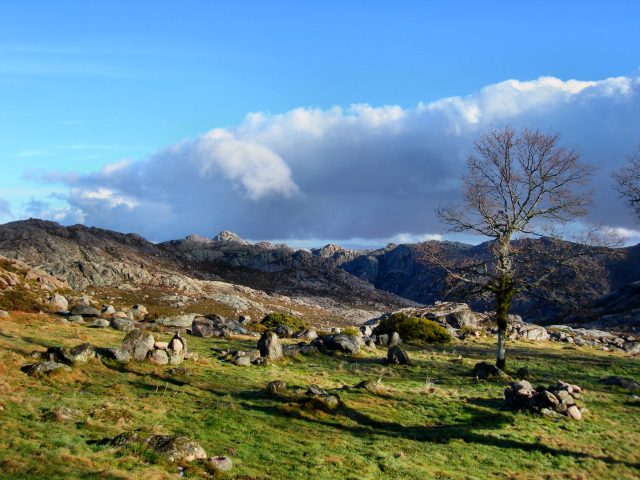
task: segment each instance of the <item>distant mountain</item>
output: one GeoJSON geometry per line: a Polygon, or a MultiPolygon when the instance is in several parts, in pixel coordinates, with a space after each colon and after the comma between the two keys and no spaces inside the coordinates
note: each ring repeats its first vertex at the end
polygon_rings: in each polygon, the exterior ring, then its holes
{"type": "MultiPolygon", "coordinates": [[[[126,234],[80,225],[64,227],[54,222],[31,219],[0,225],[0,254],[33,263],[51,274],[64,277],[73,288],[81,290],[91,285],[117,285],[124,282],[148,282],[163,276],[156,273],[168,268],[188,277],[228,281],[265,291],[293,295],[322,295],[347,304],[383,310],[447,300],[443,272],[439,267],[421,262],[419,244],[388,245],[377,250],[355,250],[333,245],[312,249],[296,249],[284,244],[275,245],[268,242],[251,243],[226,230],[212,239],[191,235],[183,239],[154,244],[135,234],[126,234]]],[[[622,250],[623,255],[612,259],[603,257],[603,276],[577,280],[567,277],[566,282],[576,282],[574,290],[579,291],[584,305],[594,305],[570,316],[569,321],[580,323],[596,322],[613,312],[631,320],[638,307],[634,297],[637,287],[621,288],[640,280],[640,245],[622,250]]],[[[554,304],[521,299],[514,302],[512,311],[532,320],[559,323],[570,313],[554,304]]],[[[444,247],[454,254],[462,256],[483,254],[485,245],[475,246],[453,242],[443,242],[444,247]]],[[[490,310],[492,305],[487,300],[471,299],[467,302],[476,311],[490,310]]]]}
{"type": "Polygon", "coordinates": [[[349,305],[385,310],[417,305],[417,303],[376,288],[371,284],[336,267],[332,261],[303,250],[296,250],[284,245],[274,245],[264,242],[254,245],[229,232],[222,232],[212,240],[192,235],[184,239],[154,244],[135,234],[125,234],[82,225],[64,227],[54,222],[35,219],[0,224],[0,254],[8,258],[16,258],[34,265],[48,273],[65,278],[73,289],[82,290],[92,285],[101,286],[111,285],[116,286],[126,282],[155,284],[159,282],[188,283],[190,278],[226,281],[270,292],[292,295],[323,296],[349,305]]]}

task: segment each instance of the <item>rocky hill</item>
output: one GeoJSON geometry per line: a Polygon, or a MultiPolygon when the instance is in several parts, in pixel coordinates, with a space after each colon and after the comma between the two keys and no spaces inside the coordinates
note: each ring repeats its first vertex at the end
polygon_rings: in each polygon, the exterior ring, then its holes
{"type": "Polygon", "coordinates": [[[267,294],[299,297],[304,304],[332,305],[330,308],[374,311],[372,316],[391,309],[417,305],[417,303],[378,289],[369,283],[334,266],[331,260],[315,255],[305,250],[296,250],[284,245],[274,246],[265,242],[253,246],[230,232],[223,232],[212,240],[192,235],[183,240],[177,240],[156,245],[135,234],[124,234],[81,225],[64,227],[54,222],[32,219],[0,225],[0,254],[8,258],[21,260],[55,277],[64,279],[73,290],[81,291],[88,288],[113,286],[124,288],[128,285],[142,285],[174,288],[181,291],[203,294],[207,289],[207,281],[243,286],[267,294]]]}

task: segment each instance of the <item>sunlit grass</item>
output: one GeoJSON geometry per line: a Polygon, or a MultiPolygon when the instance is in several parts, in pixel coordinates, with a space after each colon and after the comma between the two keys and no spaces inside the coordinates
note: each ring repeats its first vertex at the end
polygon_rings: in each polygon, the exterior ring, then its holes
{"type": "MultiPolygon", "coordinates": [[[[217,474],[218,479],[240,474],[255,478],[290,479],[313,477],[319,479],[532,478],[638,478],[640,465],[640,404],[625,391],[597,383],[602,376],[617,374],[640,378],[638,359],[587,349],[535,342],[509,344],[508,352],[511,371],[526,365],[534,376],[531,384],[549,384],[561,379],[583,386],[589,414],[579,423],[499,410],[506,383],[476,382],[467,375],[477,361],[493,359],[494,343],[486,339],[446,346],[407,346],[413,366],[387,366],[385,348],[353,358],[334,354],[287,359],[272,366],[237,367],[218,359],[220,350],[255,348],[256,339],[246,338],[227,340],[187,337],[189,349],[198,352],[203,360],[184,363],[194,375],[174,378],[167,373],[171,369],[146,363],[119,364],[113,360],[74,366],[73,372],[30,378],[20,368],[33,362],[31,351],[53,345],[73,346],[88,340],[98,346],[119,346],[125,333],[64,324],[47,316],[15,313],[12,319],[0,321],[0,460],[0,478],[65,478],[150,479],[177,478],[177,466],[141,451],[119,452],[100,443],[126,430],[190,435],[211,455],[230,455],[235,463],[231,475],[217,474]],[[344,405],[335,412],[320,411],[297,400],[311,382],[341,397],[344,405]],[[286,380],[290,394],[275,399],[260,393],[269,380],[286,380]],[[82,412],[74,421],[59,421],[49,412],[62,405],[82,412]],[[365,379],[380,383],[377,394],[342,386],[351,387],[365,379]]],[[[204,464],[185,465],[185,478],[210,478],[204,464]]],[[[156,334],[160,340],[168,340],[170,334],[156,334]]]]}

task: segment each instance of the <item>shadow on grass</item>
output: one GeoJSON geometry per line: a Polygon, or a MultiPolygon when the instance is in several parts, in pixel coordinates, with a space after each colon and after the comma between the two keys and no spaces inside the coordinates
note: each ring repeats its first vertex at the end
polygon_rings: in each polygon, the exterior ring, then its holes
{"type": "MultiPolygon", "coordinates": [[[[548,445],[501,438],[495,435],[478,433],[478,429],[501,429],[512,423],[512,414],[504,412],[494,411],[498,401],[481,399],[469,399],[468,404],[461,407],[460,416],[464,416],[468,419],[463,423],[412,425],[404,425],[400,423],[377,420],[343,404],[335,411],[333,417],[313,417],[303,414],[304,409],[293,411],[289,408],[284,408],[284,404],[298,403],[303,405],[307,402],[299,397],[287,396],[272,397],[280,402],[276,404],[266,405],[257,405],[245,402],[240,404],[244,409],[256,411],[266,415],[288,418],[295,417],[301,421],[339,430],[352,435],[366,438],[372,435],[385,435],[392,438],[403,438],[408,440],[435,443],[446,443],[452,440],[461,440],[465,442],[511,450],[534,451],[544,454],[577,458],[589,458],[599,460],[609,464],[618,464],[639,470],[640,464],[618,460],[609,456],[596,456],[563,448],[556,448],[548,445]],[[346,425],[338,420],[339,416],[345,416],[358,425],[346,425]]],[[[237,397],[247,400],[251,397],[256,398],[256,393],[243,392],[237,397]]]]}

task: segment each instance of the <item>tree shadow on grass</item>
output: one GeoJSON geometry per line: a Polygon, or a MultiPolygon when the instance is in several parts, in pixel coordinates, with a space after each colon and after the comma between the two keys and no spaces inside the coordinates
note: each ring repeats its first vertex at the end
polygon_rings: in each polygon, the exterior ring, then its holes
{"type": "MultiPolygon", "coordinates": [[[[557,448],[539,443],[530,443],[518,440],[502,438],[496,435],[479,433],[475,430],[502,429],[513,422],[511,413],[495,411],[488,411],[487,408],[495,409],[495,404],[491,400],[475,399],[471,403],[462,406],[459,416],[464,416],[468,420],[458,423],[440,424],[435,422],[422,425],[404,425],[400,423],[378,420],[343,404],[334,413],[335,417],[313,417],[302,414],[302,409],[293,415],[302,421],[345,432],[358,437],[368,438],[372,435],[384,435],[394,438],[403,438],[408,440],[435,443],[446,443],[453,440],[461,440],[467,443],[513,450],[532,451],[555,456],[596,459],[612,465],[617,464],[640,470],[640,464],[618,460],[610,456],[596,456],[563,448],[557,448]],[[346,425],[338,420],[338,416],[345,416],[357,424],[355,425],[346,425]]],[[[240,404],[244,409],[256,411],[267,415],[291,418],[293,413],[290,408],[284,408],[282,403],[263,405],[244,402],[240,404]]],[[[300,399],[284,396],[274,398],[290,404],[300,399]]]]}

